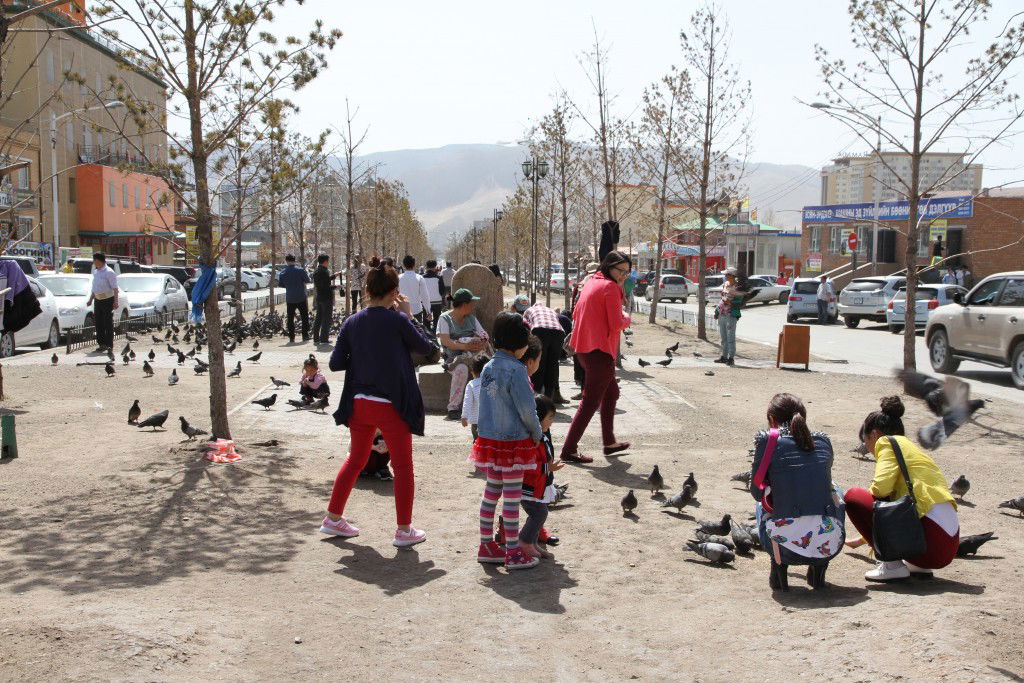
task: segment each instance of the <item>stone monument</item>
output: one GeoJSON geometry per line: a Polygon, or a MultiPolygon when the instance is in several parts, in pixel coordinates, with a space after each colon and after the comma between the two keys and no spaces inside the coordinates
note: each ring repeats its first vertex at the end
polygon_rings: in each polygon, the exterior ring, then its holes
{"type": "Polygon", "coordinates": [[[493,324],[496,316],[504,306],[502,281],[484,265],[470,263],[460,267],[453,277],[452,288],[452,294],[459,289],[464,288],[468,289],[481,299],[475,303],[474,314],[489,335],[493,335],[493,324]]]}

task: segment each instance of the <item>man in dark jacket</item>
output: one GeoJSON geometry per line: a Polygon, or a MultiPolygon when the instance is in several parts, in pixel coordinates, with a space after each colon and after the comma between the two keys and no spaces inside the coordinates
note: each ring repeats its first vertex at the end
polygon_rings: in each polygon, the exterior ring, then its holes
{"type": "Polygon", "coordinates": [[[306,289],[305,285],[311,282],[309,274],[295,264],[295,255],[289,254],[285,256],[286,266],[278,275],[278,283],[286,289],[287,327],[290,342],[295,342],[295,332],[294,315],[297,310],[301,314],[302,336],[304,342],[309,341],[309,313],[306,289]]]}
{"type": "Polygon", "coordinates": [[[601,238],[599,248],[599,261],[603,260],[608,253],[616,249],[620,239],[620,229],[618,221],[611,220],[603,223],[601,227],[601,238]]]}
{"type": "Polygon", "coordinates": [[[328,267],[329,258],[327,254],[320,254],[317,259],[318,265],[312,277],[315,292],[314,297],[314,306],[315,314],[313,330],[313,339],[315,344],[325,344],[330,343],[330,330],[333,313],[334,289],[332,281],[339,273],[331,273],[328,267]]]}

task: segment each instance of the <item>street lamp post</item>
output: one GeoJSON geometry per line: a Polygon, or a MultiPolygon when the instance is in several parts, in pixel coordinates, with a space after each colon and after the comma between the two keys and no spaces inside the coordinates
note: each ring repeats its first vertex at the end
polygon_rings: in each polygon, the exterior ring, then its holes
{"type": "Polygon", "coordinates": [[[497,264],[498,261],[497,256],[497,242],[498,238],[497,231],[497,224],[503,217],[503,211],[494,208],[493,213],[492,222],[493,226],[492,237],[492,263],[497,264]]]}
{"type": "Polygon", "coordinates": [[[538,161],[535,157],[521,163],[524,177],[532,183],[531,247],[531,268],[530,279],[531,303],[536,303],[537,289],[537,247],[539,187],[539,180],[547,175],[548,169],[548,162],[543,160],[538,161]]]}
{"type": "Polygon", "coordinates": [[[82,108],[64,113],[58,116],[51,116],[50,126],[51,144],[51,191],[54,249],[53,260],[55,268],[58,264],[60,243],[58,187],[59,174],[57,168],[56,152],[57,136],[57,125],[65,119],[76,114],[81,114],[100,109],[109,110],[126,107],[122,101],[113,101],[99,105],[82,108]]]}
{"type": "Polygon", "coordinates": [[[477,250],[477,230],[476,226],[472,226],[471,231],[473,250],[473,259],[478,261],[477,250]]]}

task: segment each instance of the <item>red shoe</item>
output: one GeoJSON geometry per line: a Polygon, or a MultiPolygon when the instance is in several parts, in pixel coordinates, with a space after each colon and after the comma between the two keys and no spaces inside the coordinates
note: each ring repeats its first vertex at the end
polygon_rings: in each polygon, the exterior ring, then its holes
{"type": "Polygon", "coordinates": [[[554,546],[554,545],[558,545],[559,541],[558,537],[551,534],[547,529],[542,527],[538,537],[539,542],[554,546]]]}
{"type": "Polygon", "coordinates": [[[479,547],[477,560],[481,563],[498,564],[504,564],[506,560],[506,553],[504,549],[496,543],[492,541],[487,543],[481,543],[479,547]]]}
{"type": "Polygon", "coordinates": [[[511,570],[526,569],[534,567],[540,563],[540,557],[531,557],[525,554],[522,549],[517,546],[516,548],[506,551],[504,561],[507,570],[511,570]]]}

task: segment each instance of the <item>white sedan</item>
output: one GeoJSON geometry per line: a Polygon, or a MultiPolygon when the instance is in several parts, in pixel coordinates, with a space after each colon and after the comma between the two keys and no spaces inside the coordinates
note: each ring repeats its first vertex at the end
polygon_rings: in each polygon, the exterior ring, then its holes
{"type": "Polygon", "coordinates": [[[30,321],[27,326],[16,332],[6,332],[0,338],[0,357],[7,357],[12,356],[17,346],[25,346],[38,345],[45,349],[51,348],[59,345],[61,332],[57,300],[51,292],[34,278],[28,277],[29,286],[39,302],[42,311],[30,321]]]}
{"type": "MultiPolygon", "coordinates": [[[[86,304],[90,295],[92,275],[73,273],[69,274],[53,274],[41,276],[38,281],[56,297],[59,313],[60,328],[65,331],[73,327],[94,326],[93,307],[86,304]]],[[[128,317],[128,299],[123,289],[119,287],[118,306],[113,313],[115,323],[128,317]]]]}
{"type": "Polygon", "coordinates": [[[172,276],[164,274],[126,274],[118,277],[118,284],[126,294],[129,307],[129,316],[138,317],[155,313],[163,313],[172,314],[175,318],[185,316],[188,311],[188,299],[181,284],[172,276]]]}
{"type": "Polygon", "coordinates": [[[260,289],[269,287],[270,279],[269,273],[259,270],[246,269],[248,270],[243,270],[243,273],[247,273],[252,276],[256,284],[256,289],[260,289]]]}
{"type": "MultiPolygon", "coordinates": [[[[767,304],[773,302],[787,305],[791,287],[787,285],[777,285],[760,278],[748,278],[748,290],[755,293],[746,303],[753,303],[758,302],[767,304]]],[[[721,300],[721,286],[708,290],[708,304],[716,305],[721,300]]]]}

